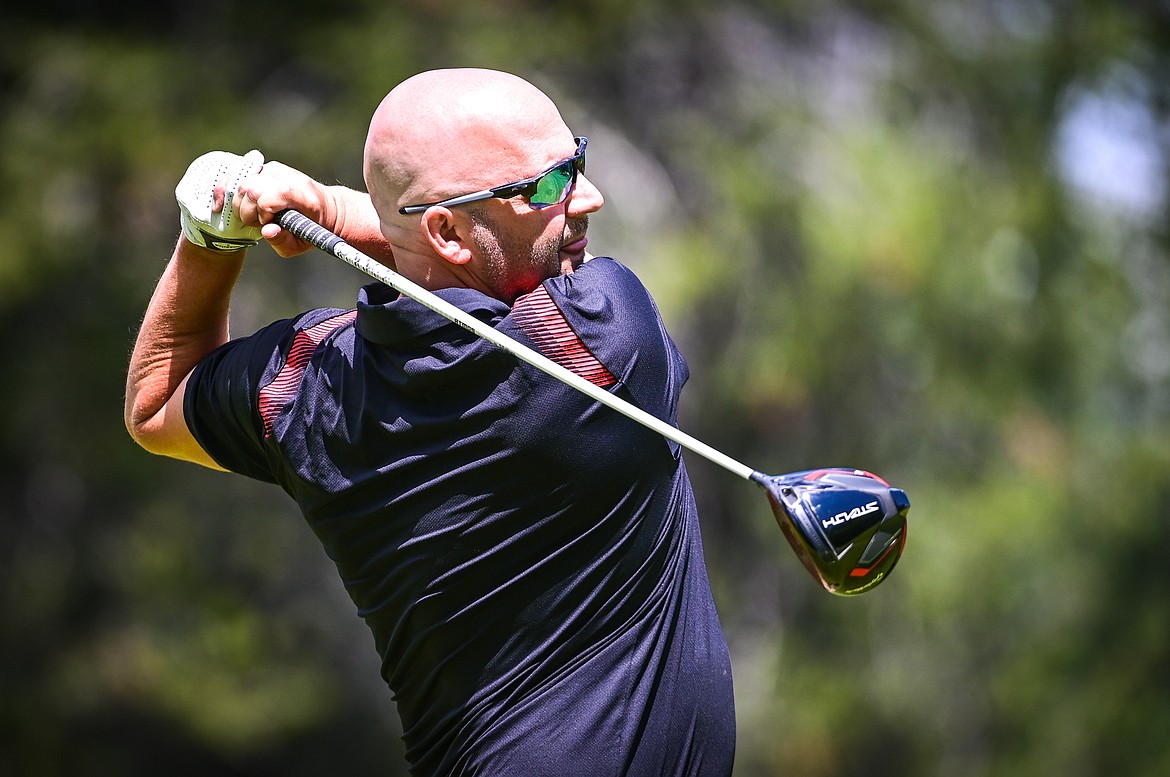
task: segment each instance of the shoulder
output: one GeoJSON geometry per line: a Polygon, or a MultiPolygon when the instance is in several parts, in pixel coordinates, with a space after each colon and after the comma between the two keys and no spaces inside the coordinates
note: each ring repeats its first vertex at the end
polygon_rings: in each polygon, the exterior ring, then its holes
{"type": "Polygon", "coordinates": [[[642,326],[658,320],[658,311],[650,293],[635,273],[617,260],[607,257],[596,257],[572,273],[548,280],[544,284],[549,294],[561,310],[568,315],[570,310],[583,317],[598,323],[609,323],[622,326],[642,326]]]}
{"type": "Polygon", "coordinates": [[[357,315],[357,310],[325,309],[318,309],[305,314],[291,321],[286,331],[286,339],[291,334],[289,345],[289,359],[298,358],[307,358],[309,352],[314,350],[327,339],[332,339],[341,331],[351,331],[357,315]]]}
{"type": "MultiPolygon", "coordinates": [[[[295,317],[276,321],[247,336],[231,340],[205,358],[192,373],[191,389],[196,391],[192,399],[205,398],[199,405],[204,412],[233,405],[242,409],[254,405],[261,391],[279,377],[286,381],[302,372],[326,339],[336,340],[337,333],[351,327],[356,312],[349,310],[323,308],[311,310],[295,317]]],[[[187,404],[188,415],[194,415],[199,408],[191,400],[187,404]]]]}
{"type": "Polygon", "coordinates": [[[572,273],[551,279],[547,283],[572,285],[587,284],[596,284],[621,289],[646,291],[641,281],[633,271],[619,260],[606,256],[598,256],[583,264],[572,273]]]}

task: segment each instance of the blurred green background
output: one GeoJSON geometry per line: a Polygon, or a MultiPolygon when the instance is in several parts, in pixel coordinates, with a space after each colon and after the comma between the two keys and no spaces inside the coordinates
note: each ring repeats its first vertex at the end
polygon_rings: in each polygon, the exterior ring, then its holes
{"type": "MultiPolygon", "coordinates": [[[[210,149],[260,150],[324,180],[361,187],[361,152],[369,115],[388,88],[419,69],[483,65],[521,73],[553,95],[573,130],[591,137],[590,175],[609,199],[593,222],[591,251],[622,257],[650,287],[692,369],[680,424],[695,436],[767,473],[841,464],[878,471],[912,496],[910,541],[898,571],[876,591],[849,601],[818,590],[783,541],[758,490],[689,454],[715,592],[732,651],[738,706],[737,776],[1170,775],[1170,339],[1167,156],[1170,151],[1170,2],[1067,0],[493,1],[432,0],[257,4],[46,0],[0,9],[0,486],[0,775],[402,775],[398,722],[366,630],[291,501],[276,489],[151,456],[132,445],[121,424],[124,371],[137,323],[178,232],[173,187],[191,159],[210,149]]],[[[236,333],[316,305],[349,305],[365,276],[318,253],[283,262],[265,247],[254,251],[235,300],[236,333]]]]}

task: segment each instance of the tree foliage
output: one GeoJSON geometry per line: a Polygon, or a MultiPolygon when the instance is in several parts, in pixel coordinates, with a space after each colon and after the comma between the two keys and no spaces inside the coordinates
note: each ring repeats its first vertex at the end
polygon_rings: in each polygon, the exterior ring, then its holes
{"type": "MultiPolygon", "coordinates": [[[[1,11],[8,45],[0,52],[0,324],[0,505],[0,774],[386,774],[402,768],[396,718],[367,634],[291,501],[272,488],[154,458],[135,448],[120,424],[124,371],[136,324],[178,232],[173,187],[190,160],[208,149],[260,150],[324,180],[360,187],[365,124],[386,89],[419,69],[471,64],[524,74],[554,96],[572,127],[591,138],[590,176],[608,197],[593,223],[593,246],[630,263],[655,295],[693,371],[682,409],[684,429],[768,473],[839,464],[878,471],[912,496],[909,548],[898,570],[879,590],[850,601],[817,590],[781,540],[760,493],[701,460],[690,460],[716,597],[734,655],[739,731],[736,775],[993,775],[1169,773],[1170,580],[1157,562],[1170,534],[1170,287],[1166,219],[1170,206],[1170,15],[1165,4],[1043,0],[638,2],[287,2],[266,16],[243,4],[45,3],[1,11]]],[[[245,271],[232,314],[237,333],[313,305],[347,305],[364,278],[320,255],[284,263],[260,248],[245,271]]]]}

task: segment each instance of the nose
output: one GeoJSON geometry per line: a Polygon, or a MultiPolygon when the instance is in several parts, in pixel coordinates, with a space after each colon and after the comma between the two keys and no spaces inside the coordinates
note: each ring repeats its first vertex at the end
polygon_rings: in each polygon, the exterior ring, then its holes
{"type": "Polygon", "coordinates": [[[568,200],[567,215],[576,216],[592,213],[600,209],[604,203],[604,197],[599,189],[582,173],[578,173],[571,193],[568,200]]]}

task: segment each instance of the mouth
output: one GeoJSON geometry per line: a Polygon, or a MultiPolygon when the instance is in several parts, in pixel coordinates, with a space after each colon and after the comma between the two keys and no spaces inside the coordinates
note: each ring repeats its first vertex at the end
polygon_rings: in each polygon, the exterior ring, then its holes
{"type": "Polygon", "coordinates": [[[588,238],[583,234],[564,242],[559,250],[563,253],[572,254],[583,253],[588,243],[588,238]]]}

